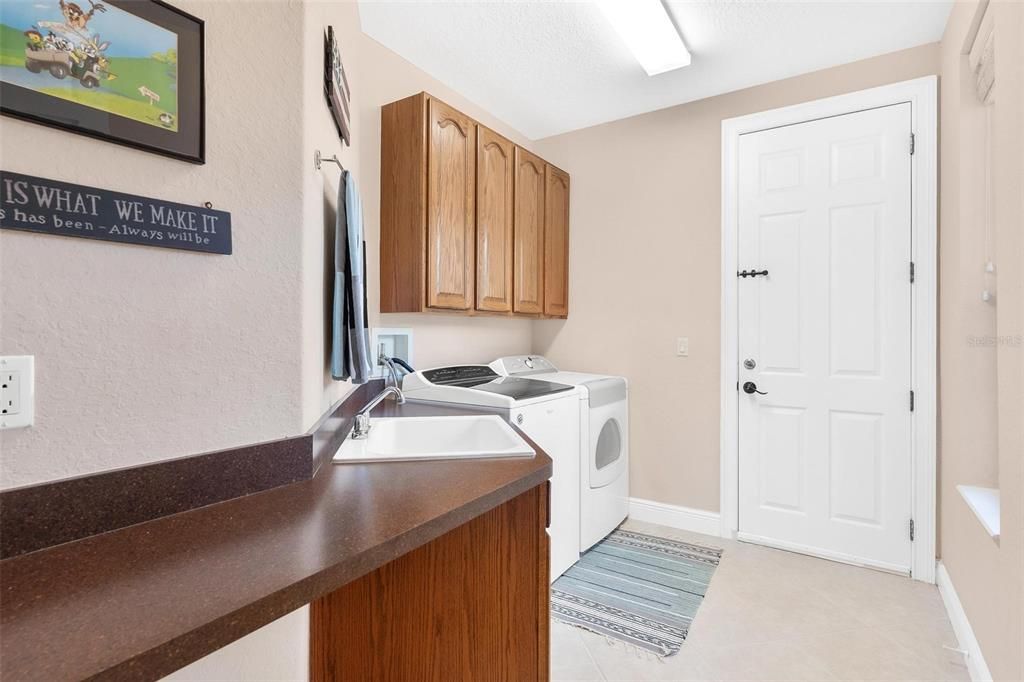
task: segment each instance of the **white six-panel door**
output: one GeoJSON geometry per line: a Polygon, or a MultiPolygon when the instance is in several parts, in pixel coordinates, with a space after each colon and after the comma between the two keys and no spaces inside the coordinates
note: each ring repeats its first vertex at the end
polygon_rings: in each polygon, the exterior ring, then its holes
{"type": "Polygon", "coordinates": [[[911,109],[909,102],[743,135],[739,144],[738,260],[741,270],[768,270],[768,274],[738,279],[739,451],[739,538],[892,570],[909,571],[912,474],[910,395],[911,375],[911,109]],[[760,393],[745,393],[744,383],[753,382],[760,393]]]}

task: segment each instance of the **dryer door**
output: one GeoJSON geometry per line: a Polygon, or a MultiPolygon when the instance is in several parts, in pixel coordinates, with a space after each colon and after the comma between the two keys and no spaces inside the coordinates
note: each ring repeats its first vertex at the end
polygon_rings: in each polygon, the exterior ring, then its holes
{"type": "Polygon", "coordinates": [[[590,415],[589,454],[590,488],[598,488],[606,486],[622,475],[628,465],[628,406],[625,380],[620,379],[607,379],[588,383],[590,415]]]}
{"type": "MultiPolygon", "coordinates": [[[[590,488],[599,488],[607,485],[616,480],[623,470],[626,464],[626,450],[627,438],[623,424],[612,415],[599,420],[599,428],[591,432],[590,488]]],[[[592,412],[591,419],[594,424],[596,415],[592,412]]]]}

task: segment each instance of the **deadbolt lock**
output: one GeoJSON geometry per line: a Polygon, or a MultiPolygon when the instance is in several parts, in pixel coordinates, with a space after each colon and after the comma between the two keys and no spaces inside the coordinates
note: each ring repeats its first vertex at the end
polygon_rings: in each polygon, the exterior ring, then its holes
{"type": "Polygon", "coordinates": [[[755,360],[751,358],[748,358],[743,361],[743,365],[745,369],[749,370],[753,370],[756,366],[755,360]]]}

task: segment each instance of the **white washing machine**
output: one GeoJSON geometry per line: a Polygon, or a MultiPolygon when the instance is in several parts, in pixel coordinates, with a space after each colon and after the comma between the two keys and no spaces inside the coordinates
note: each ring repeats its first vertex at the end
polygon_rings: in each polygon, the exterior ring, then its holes
{"type": "Polygon", "coordinates": [[[580,552],[586,551],[618,526],[628,516],[629,496],[629,461],[628,381],[623,377],[560,371],[548,360],[541,356],[522,355],[501,358],[490,364],[495,371],[505,376],[539,379],[577,386],[580,390],[580,552]]]}
{"type": "Polygon", "coordinates": [[[489,408],[520,428],[554,460],[550,494],[551,515],[549,533],[551,539],[550,560],[550,578],[552,582],[580,558],[580,530],[579,389],[573,385],[532,378],[502,376],[486,365],[462,365],[424,370],[407,375],[402,379],[402,390],[408,400],[420,402],[436,402],[489,408]]]}

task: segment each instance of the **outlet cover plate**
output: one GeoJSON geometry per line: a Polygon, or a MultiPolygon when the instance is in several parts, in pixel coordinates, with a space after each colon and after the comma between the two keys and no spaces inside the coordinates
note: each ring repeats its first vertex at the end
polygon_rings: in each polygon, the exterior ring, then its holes
{"type": "Polygon", "coordinates": [[[386,378],[388,374],[387,370],[377,362],[378,355],[382,352],[389,357],[397,357],[414,366],[413,345],[413,330],[409,328],[372,328],[371,333],[371,345],[370,352],[373,369],[373,376],[379,378],[386,378]]]}
{"type": "Polygon", "coordinates": [[[688,337],[677,337],[676,346],[676,352],[677,356],[685,357],[688,356],[688,350],[689,346],[688,337]]]}
{"type": "Polygon", "coordinates": [[[34,356],[0,356],[0,429],[8,429],[28,427],[34,423],[34,356]]]}

